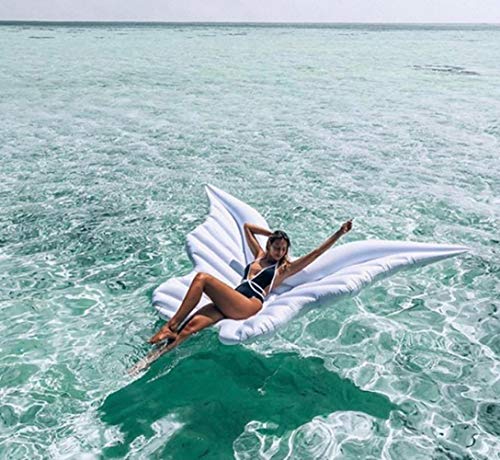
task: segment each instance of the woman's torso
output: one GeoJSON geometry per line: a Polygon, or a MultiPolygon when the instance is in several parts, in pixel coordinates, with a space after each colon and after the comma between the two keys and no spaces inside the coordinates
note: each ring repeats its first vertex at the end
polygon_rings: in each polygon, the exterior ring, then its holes
{"type": "Polygon", "coordinates": [[[259,260],[255,260],[246,266],[241,284],[245,283],[249,283],[250,286],[264,297],[266,297],[272,289],[274,280],[276,276],[278,265],[277,263],[263,267],[259,264],[260,268],[256,270],[252,270],[253,266],[259,260]]]}

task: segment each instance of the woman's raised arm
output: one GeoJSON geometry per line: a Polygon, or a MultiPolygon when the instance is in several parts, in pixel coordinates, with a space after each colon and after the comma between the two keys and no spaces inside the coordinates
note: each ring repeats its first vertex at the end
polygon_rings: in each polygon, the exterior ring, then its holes
{"type": "Polygon", "coordinates": [[[244,229],[246,240],[255,258],[256,259],[263,256],[265,252],[260,245],[258,241],[255,237],[256,234],[267,236],[271,236],[272,232],[268,230],[249,223],[244,223],[244,229]]]}
{"type": "Polygon", "coordinates": [[[289,263],[287,267],[279,277],[280,284],[285,279],[299,272],[310,264],[326,251],[342,236],[351,230],[352,226],[352,219],[342,224],[339,230],[322,243],[321,245],[309,253],[289,263]]]}

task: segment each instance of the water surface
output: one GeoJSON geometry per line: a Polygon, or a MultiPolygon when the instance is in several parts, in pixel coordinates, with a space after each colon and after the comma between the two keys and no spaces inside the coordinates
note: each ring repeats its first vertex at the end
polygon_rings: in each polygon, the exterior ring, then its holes
{"type": "Polygon", "coordinates": [[[500,65],[500,28],[492,26],[319,26],[42,24],[17,23],[0,26],[0,313],[0,457],[5,458],[201,458],[274,459],[375,458],[398,459],[493,458],[499,451],[500,337],[498,274],[500,65]],[[257,207],[273,228],[284,228],[292,238],[294,255],[304,254],[334,232],[343,220],[355,216],[355,227],[345,241],[373,238],[464,244],[472,248],[469,254],[420,269],[400,273],[363,291],[360,295],[308,313],[272,337],[247,346],[225,347],[211,330],[199,334],[134,382],[124,371],[149,349],[145,341],[160,324],[150,305],[152,290],[166,279],[188,273],[192,267],[184,250],[185,236],[206,218],[208,206],[203,187],[209,182],[257,207]]]}

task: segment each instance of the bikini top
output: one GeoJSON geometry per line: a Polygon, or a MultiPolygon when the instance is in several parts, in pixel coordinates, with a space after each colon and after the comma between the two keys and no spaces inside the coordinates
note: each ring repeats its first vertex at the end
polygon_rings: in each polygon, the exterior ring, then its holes
{"type": "Polygon", "coordinates": [[[242,282],[247,282],[253,287],[257,287],[261,290],[263,295],[265,293],[265,289],[270,285],[272,290],[272,286],[277,270],[278,263],[273,265],[266,267],[260,271],[257,275],[250,279],[248,277],[250,268],[252,264],[252,262],[246,266],[244,273],[242,282]]]}

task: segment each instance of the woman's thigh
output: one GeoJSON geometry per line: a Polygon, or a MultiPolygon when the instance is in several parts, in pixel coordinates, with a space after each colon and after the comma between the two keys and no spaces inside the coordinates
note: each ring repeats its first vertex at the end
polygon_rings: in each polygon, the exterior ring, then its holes
{"type": "Polygon", "coordinates": [[[208,274],[205,285],[205,292],[225,317],[233,319],[245,319],[257,313],[262,307],[262,302],[255,297],[250,299],[245,296],[223,282],[208,274]]]}
{"type": "Polygon", "coordinates": [[[192,334],[197,332],[216,323],[225,317],[218,309],[217,309],[213,303],[209,303],[204,306],[197,311],[183,326],[179,332],[182,332],[192,334]]]}

